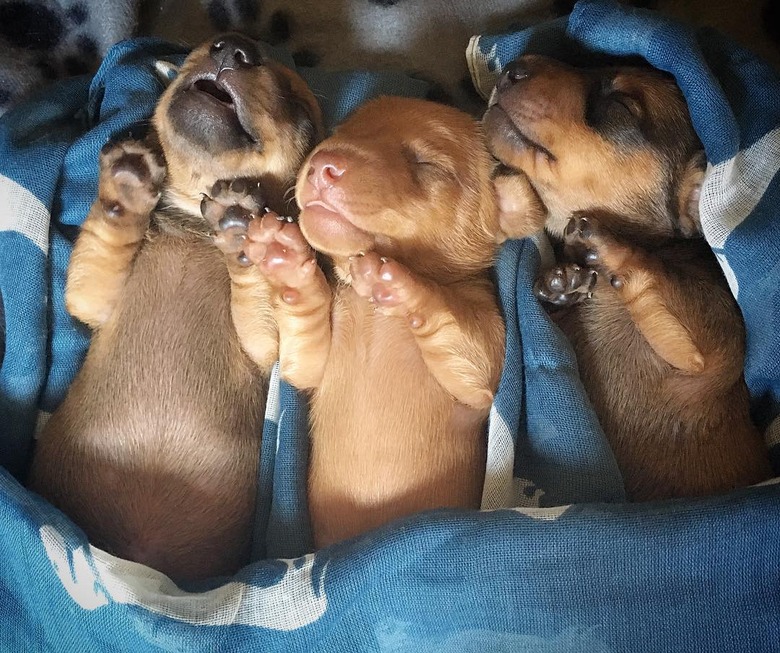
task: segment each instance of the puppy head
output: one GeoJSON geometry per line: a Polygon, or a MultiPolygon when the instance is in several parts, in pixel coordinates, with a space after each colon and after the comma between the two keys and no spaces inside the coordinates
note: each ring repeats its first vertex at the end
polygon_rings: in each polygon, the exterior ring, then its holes
{"type": "Polygon", "coordinates": [[[268,202],[277,211],[284,212],[283,195],[292,185],[301,162],[322,134],[320,109],[315,98],[304,82],[296,73],[266,57],[258,43],[239,34],[222,34],[194,50],[185,61],[175,79],[164,93],[155,111],[153,123],[167,162],[169,184],[168,201],[189,212],[198,214],[202,193],[208,193],[217,179],[251,177],[262,179],[268,202]]]}
{"type": "Polygon", "coordinates": [[[362,106],[313,151],[299,173],[295,197],[301,209],[300,223],[303,233],[314,248],[334,258],[337,269],[343,269],[344,257],[371,250],[397,259],[412,269],[440,279],[458,279],[491,266],[496,243],[497,210],[490,177],[493,165],[478,124],[469,115],[447,106],[421,100],[384,96],[362,106]]]}
{"type": "Polygon", "coordinates": [[[630,222],[633,228],[650,236],[693,235],[699,232],[698,195],[704,171],[704,158],[683,97],[673,80],[656,70],[630,67],[579,69],[541,56],[525,56],[507,66],[497,83],[484,118],[484,126],[491,151],[505,165],[526,175],[549,212],[547,229],[560,235],[571,212],[599,207],[630,222]]]}

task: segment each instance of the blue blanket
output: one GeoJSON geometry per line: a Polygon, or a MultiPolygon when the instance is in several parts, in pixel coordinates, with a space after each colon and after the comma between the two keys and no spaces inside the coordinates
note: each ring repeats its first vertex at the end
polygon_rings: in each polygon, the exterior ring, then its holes
{"type": "MultiPolygon", "coordinates": [[[[96,153],[105,140],[149,115],[157,92],[152,70],[154,60],[184,54],[156,41],[137,41],[113,49],[95,79],[66,82],[0,119],[0,283],[8,342],[0,371],[0,461],[8,471],[0,470],[0,651],[254,651],[611,652],[710,651],[744,653],[780,650],[780,485],[766,485],[708,499],[625,505],[621,478],[579,381],[571,349],[531,295],[531,283],[545,251],[543,241],[530,239],[506,244],[496,268],[509,339],[505,370],[491,416],[486,487],[482,512],[434,511],[408,518],[351,541],[311,554],[305,499],[305,406],[285,383],[272,383],[262,449],[254,562],[235,576],[182,592],[161,574],[94,549],[70,520],[18,484],[39,410],[54,409],[83,357],[87,335],[63,312],[62,293],[70,242],[96,191],[96,153]]],[[[748,333],[747,377],[755,402],[757,419],[771,432],[780,404],[780,361],[775,353],[778,313],[774,275],[780,271],[780,240],[773,238],[772,214],[778,205],[780,83],[768,68],[715,34],[691,31],[647,13],[604,2],[580,2],[570,18],[519,33],[474,39],[467,53],[476,85],[484,91],[501,66],[526,50],[579,59],[597,54],[638,54],[678,77],[711,163],[702,201],[703,223],[744,311],[748,333]]],[[[340,75],[329,89],[314,72],[309,80],[329,100],[331,120],[382,88],[406,94],[422,93],[403,78],[340,75]]]]}

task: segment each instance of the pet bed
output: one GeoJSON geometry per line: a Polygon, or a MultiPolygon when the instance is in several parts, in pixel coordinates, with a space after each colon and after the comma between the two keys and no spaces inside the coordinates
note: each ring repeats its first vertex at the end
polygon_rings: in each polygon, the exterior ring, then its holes
{"type": "MultiPolygon", "coordinates": [[[[0,118],[0,284],[6,340],[0,379],[0,651],[252,651],[611,652],[710,651],[742,653],[780,651],[780,486],[771,483],[710,498],[627,505],[620,475],[580,383],[571,348],[532,296],[531,283],[548,250],[542,237],[506,243],[495,268],[508,329],[505,369],[491,415],[488,463],[482,511],[437,510],[417,515],[312,554],[305,497],[305,404],[288,385],[273,379],[263,434],[254,561],[233,577],[181,590],[160,573],[96,550],[70,520],[19,484],[37,421],[59,403],[83,356],[89,335],[63,311],[63,283],[71,243],[95,193],[97,151],[109,137],[122,135],[149,116],[160,88],[154,62],[184,56],[181,48],[143,38],[113,47],[94,79],[76,78],[56,85],[0,118]]],[[[747,328],[746,377],[754,400],[755,418],[772,438],[780,411],[780,358],[778,348],[780,245],[775,226],[780,197],[780,83],[772,70],[715,33],[692,30],[616,3],[583,1],[568,18],[515,33],[473,38],[467,56],[476,88],[487,94],[500,68],[522,52],[552,53],[577,63],[605,56],[640,56],[675,75],[687,99],[710,163],[701,203],[702,223],[743,311],[747,328]]],[[[383,92],[421,96],[426,88],[403,75],[335,74],[301,70],[323,100],[330,125],[367,97],[383,92]]]]}

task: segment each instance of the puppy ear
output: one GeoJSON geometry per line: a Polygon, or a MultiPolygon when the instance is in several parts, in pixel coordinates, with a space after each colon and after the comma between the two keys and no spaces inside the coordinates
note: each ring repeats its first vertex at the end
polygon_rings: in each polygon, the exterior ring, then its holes
{"type": "Polygon", "coordinates": [[[678,220],[681,233],[687,237],[701,235],[702,231],[700,219],[699,206],[702,186],[705,174],[706,158],[703,151],[698,151],[685,165],[677,191],[678,207],[678,220]]]}
{"type": "Polygon", "coordinates": [[[168,87],[178,74],[179,70],[179,67],[170,62],[162,60],[157,60],[154,65],[155,71],[157,75],[164,87],[168,87]]]}
{"type": "Polygon", "coordinates": [[[543,229],[547,216],[547,211],[525,174],[500,174],[493,179],[499,211],[499,232],[495,238],[499,244],[508,239],[518,239],[533,235],[543,229]]]}

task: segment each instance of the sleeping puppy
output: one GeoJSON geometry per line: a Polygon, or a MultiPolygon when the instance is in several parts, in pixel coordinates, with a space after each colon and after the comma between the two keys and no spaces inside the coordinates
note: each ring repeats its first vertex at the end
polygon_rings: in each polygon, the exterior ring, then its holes
{"type": "Polygon", "coordinates": [[[490,174],[494,167],[478,125],[467,115],[452,108],[419,100],[384,97],[366,104],[317,147],[300,171],[295,196],[301,209],[300,226],[268,216],[251,224],[246,252],[268,278],[275,291],[280,340],[280,373],[295,386],[310,391],[311,456],[309,478],[309,505],[316,546],[321,547],[368,530],[401,516],[432,507],[480,507],[486,452],[485,425],[502,366],[505,331],[489,273],[500,232],[490,174]],[[307,242],[333,265],[333,282],[327,280],[307,242]]]}
{"type": "Polygon", "coordinates": [[[228,33],[192,52],[157,106],[152,123],[165,161],[145,142],[107,144],[100,156],[99,192],[76,243],[68,271],[65,303],[70,313],[94,331],[85,361],[65,400],[43,429],[33,461],[28,484],[80,524],[94,544],[126,559],[144,563],[180,582],[231,573],[248,561],[254,509],[255,485],[268,376],[279,351],[267,284],[255,268],[245,266],[236,245],[239,226],[234,205],[259,211],[264,204],[281,212],[299,166],[320,132],[319,111],[310,91],[295,73],[265,58],[255,41],[228,33]],[[210,233],[215,229],[226,256],[215,247],[210,233]],[[213,194],[203,204],[210,220],[200,215],[203,196],[213,194]]]}
{"type": "Polygon", "coordinates": [[[704,170],[703,148],[694,132],[683,96],[671,78],[651,69],[631,68],[576,69],[545,57],[527,56],[509,65],[500,77],[483,120],[491,151],[505,166],[521,174],[497,179],[504,220],[515,221],[517,231],[534,232],[543,226],[563,244],[565,263],[543,272],[535,287],[536,295],[556,309],[553,317],[574,345],[583,382],[617,458],[630,498],[640,500],[711,494],[762,481],[771,475],[767,453],[749,414],[748,394],[743,376],[745,330],[740,313],[713,254],[702,237],[697,207],[704,170]]]}

